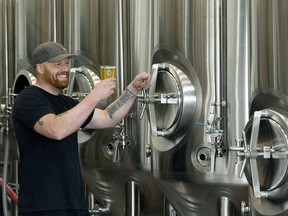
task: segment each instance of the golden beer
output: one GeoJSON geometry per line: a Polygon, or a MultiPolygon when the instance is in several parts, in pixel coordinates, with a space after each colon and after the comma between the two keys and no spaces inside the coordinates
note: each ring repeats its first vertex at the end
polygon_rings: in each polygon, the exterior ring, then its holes
{"type": "Polygon", "coordinates": [[[101,76],[101,80],[103,80],[109,78],[116,78],[116,66],[109,66],[105,65],[100,67],[101,76]]]}

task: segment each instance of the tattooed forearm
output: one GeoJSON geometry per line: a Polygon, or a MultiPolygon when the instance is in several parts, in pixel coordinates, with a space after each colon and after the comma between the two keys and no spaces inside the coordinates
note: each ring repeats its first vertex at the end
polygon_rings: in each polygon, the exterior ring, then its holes
{"type": "Polygon", "coordinates": [[[115,102],[108,106],[107,110],[110,117],[111,119],[112,117],[112,115],[119,109],[128,101],[132,98],[136,96],[134,93],[133,93],[128,89],[126,89],[124,93],[124,94],[121,95],[115,102]]]}

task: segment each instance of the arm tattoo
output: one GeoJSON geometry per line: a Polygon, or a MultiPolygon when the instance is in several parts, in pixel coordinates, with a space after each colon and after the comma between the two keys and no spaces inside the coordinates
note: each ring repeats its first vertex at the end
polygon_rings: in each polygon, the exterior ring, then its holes
{"type": "Polygon", "coordinates": [[[121,95],[115,102],[108,106],[107,110],[110,117],[112,120],[112,115],[119,109],[128,101],[132,98],[136,96],[136,94],[135,94],[128,89],[126,89],[124,93],[124,94],[121,95]]]}
{"type": "MultiPolygon", "coordinates": [[[[44,124],[44,123],[40,118],[37,122],[39,126],[43,126],[44,124]]],[[[56,116],[56,117],[60,117],[67,112],[69,111],[66,111],[62,113],[56,116]]]]}
{"type": "Polygon", "coordinates": [[[44,124],[44,122],[40,120],[37,121],[39,126],[43,126],[44,124]]]}

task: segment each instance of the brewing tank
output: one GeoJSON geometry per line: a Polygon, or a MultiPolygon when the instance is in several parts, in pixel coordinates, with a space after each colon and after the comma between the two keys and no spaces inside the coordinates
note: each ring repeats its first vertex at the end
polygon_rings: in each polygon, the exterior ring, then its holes
{"type": "Polygon", "coordinates": [[[239,2],[221,1],[159,1],[154,2],[153,34],[152,87],[147,94],[147,102],[152,138],[152,171],[166,197],[180,215],[216,215],[246,215],[246,205],[251,205],[251,215],[284,215],[286,211],[287,167],[287,160],[286,156],[287,142],[285,135],[287,102],[285,88],[285,61],[286,51],[283,47],[286,30],[281,24],[285,18],[284,12],[287,5],[285,1],[243,1],[239,2]],[[273,19],[268,20],[267,11],[273,19]]]}
{"type": "Polygon", "coordinates": [[[285,48],[287,44],[287,29],[283,21],[288,19],[286,12],[288,8],[287,1],[253,1],[250,5],[250,12],[251,46],[250,51],[251,55],[250,59],[251,63],[251,91],[249,115],[250,119],[245,128],[246,145],[244,145],[244,149],[250,146],[249,152],[254,156],[246,158],[247,163],[245,169],[245,173],[250,186],[249,191],[253,215],[286,215],[288,209],[284,207],[287,205],[287,169],[288,161],[285,153],[287,150],[287,134],[286,130],[287,126],[287,77],[286,73],[287,67],[287,49],[285,48]]]}
{"type": "MultiPolygon", "coordinates": [[[[70,82],[68,88],[62,92],[80,101],[101,81],[100,70],[101,65],[116,66],[117,90],[115,96],[111,97],[97,105],[101,110],[123,92],[132,79],[138,72],[132,74],[129,70],[130,66],[129,59],[129,41],[127,36],[129,28],[128,1],[94,1],[90,0],[58,1],[54,0],[40,1],[30,0],[28,1],[15,1],[16,31],[21,37],[16,37],[16,54],[17,70],[13,87],[15,96],[26,86],[34,84],[36,81],[34,69],[32,63],[32,52],[38,44],[47,41],[56,41],[64,45],[70,53],[78,54],[78,58],[73,61],[70,73],[70,82]]],[[[149,160],[145,160],[145,150],[138,140],[137,135],[132,131],[135,111],[133,111],[114,128],[96,131],[92,130],[80,130],[78,134],[79,150],[83,177],[87,187],[87,195],[90,211],[95,214],[111,215],[159,215],[163,210],[163,194],[157,185],[150,171],[149,160]]]]}
{"type": "MultiPolygon", "coordinates": [[[[114,128],[92,131],[79,131],[79,145],[82,171],[83,177],[87,185],[88,191],[92,192],[95,201],[92,205],[92,212],[111,215],[159,215],[163,214],[163,205],[164,195],[157,185],[150,170],[150,162],[145,156],[145,143],[141,142],[144,136],[138,127],[137,108],[132,108],[128,115],[118,124],[114,128]]],[[[130,48],[134,47],[129,34],[131,26],[130,23],[133,19],[130,16],[133,3],[129,1],[118,1],[108,0],[102,1],[84,0],[66,1],[66,6],[69,10],[65,11],[65,26],[70,26],[67,37],[64,37],[64,44],[72,40],[71,47],[72,52],[81,55],[74,63],[76,70],[79,66],[93,68],[94,73],[101,79],[101,66],[107,65],[116,67],[117,89],[116,94],[100,105],[104,108],[112,101],[124,91],[126,87],[139,72],[141,72],[141,67],[137,67],[132,70],[130,61],[131,55],[130,48]]]]}
{"type": "Polygon", "coordinates": [[[152,166],[153,175],[170,203],[179,215],[241,215],[240,203],[247,200],[247,183],[245,177],[239,178],[238,174],[240,162],[235,166],[237,159],[234,153],[229,151],[229,147],[235,144],[235,140],[240,139],[243,129],[248,118],[248,73],[246,69],[247,59],[241,58],[242,64],[235,64],[245,52],[246,38],[236,34],[240,27],[246,32],[245,19],[241,19],[243,12],[238,11],[238,4],[224,1],[159,1],[153,1],[152,7],[153,27],[152,43],[153,51],[151,65],[152,84],[150,89],[147,93],[147,114],[151,130],[152,166]]]}

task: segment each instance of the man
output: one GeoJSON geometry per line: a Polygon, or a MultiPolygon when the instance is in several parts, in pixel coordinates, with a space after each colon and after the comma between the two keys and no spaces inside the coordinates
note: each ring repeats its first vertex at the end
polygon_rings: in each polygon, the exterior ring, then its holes
{"type": "Polygon", "coordinates": [[[61,91],[68,86],[69,82],[70,60],[74,55],[68,54],[65,48],[57,42],[46,42],[38,46],[33,53],[33,61],[37,75],[37,81],[35,85],[27,87],[16,97],[13,109],[13,121],[20,153],[20,179],[19,202],[19,216],[85,216],[90,215],[87,210],[84,196],[78,152],[77,131],[80,128],[98,129],[112,127],[122,120],[129,111],[136,97],[137,92],[144,88],[148,88],[150,84],[150,75],[144,72],[137,75],[129,85],[121,96],[104,110],[95,108],[99,102],[106,99],[115,92],[116,84],[116,78],[109,78],[102,81],[79,103],[75,102],[72,98],[62,95],[61,91]]]}

